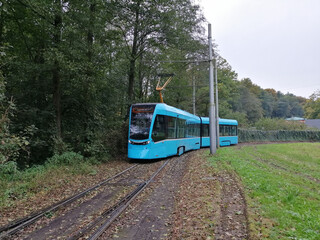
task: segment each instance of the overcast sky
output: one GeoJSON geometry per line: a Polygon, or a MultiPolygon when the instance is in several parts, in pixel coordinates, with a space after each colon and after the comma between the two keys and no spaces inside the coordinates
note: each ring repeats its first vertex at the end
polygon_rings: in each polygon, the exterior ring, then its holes
{"type": "Polygon", "coordinates": [[[273,88],[284,93],[290,92],[298,96],[308,97],[318,89],[320,90],[320,0],[199,0],[206,18],[212,25],[212,30],[213,38],[218,46],[219,54],[226,59],[238,74],[239,80],[246,77],[250,78],[252,82],[263,88],[273,88]]]}

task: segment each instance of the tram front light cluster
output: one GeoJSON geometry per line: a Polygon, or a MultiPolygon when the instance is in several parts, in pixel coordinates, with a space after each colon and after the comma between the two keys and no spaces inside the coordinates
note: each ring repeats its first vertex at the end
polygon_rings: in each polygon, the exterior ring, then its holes
{"type": "Polygon", "coordinates": [[[135,142],[130,140],[128,141],[130,144],[137,145],[146,145],[150,143],[150,141],[140,142],[135,142]]]}

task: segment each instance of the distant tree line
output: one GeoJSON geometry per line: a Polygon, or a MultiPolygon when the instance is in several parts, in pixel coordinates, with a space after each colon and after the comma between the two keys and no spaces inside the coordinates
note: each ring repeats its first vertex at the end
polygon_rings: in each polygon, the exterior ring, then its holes
{"type": "MultiPolygon", "coordinates": [[[[160,73],[175,73],[174,78],[164,93],[165,102],[188,111],[192,112],[192,82],[195,81],[196,93],[196,114],[204,116],[208,115],[208,62],[192,63],[196,60],[207,60],[207,40],[204,27],[205,19],[199,6],[191,0],[121,0],[117,1],[93,0],[84,1],[72,0],[5,0],[0,3],[0,97],[1,125],[0,164],[13,160],[24,166],[42,163],[55,154],[60,154],[66,151],[74,151],[86,157],[94,157],[99,158],[124,152],[129,106],[137,102],[159,102],[158,95],[155,88],[160,73]]],[[[304,115],[303,105],[306,99],[289,94],[284,94],[272,89],[263,89],[256,85],[249,79],[238,80],[237,75],[225,59],[217,54],[220,108],[220,117],[236,118],[245,127],[263,118],[280,118],[304,115]]],[[[312,104],[318,100],[309,99],[307,113],[314,109],[312,104]]]]}
{"type": "MultiPolygon", "coordinates": [[[[227,61],[220,56],[217,57],[218,64],[219,116],[223,118],[234,118],[238,120],[242,126],[248,126],[253,124],[262,118],[286,118],[294,116],[300,117],[304,117],[304,110],[303,106],[307,100],[302,97],[298,97],[290,93],[284,94],[282,92],[271,89],[263,89],[254,83],[248,78],[238,80],[237,74],[228,63],[227,61]]],[[[208,81],[208,77],[202,74],[200,82],[201,87],[197,87],[197,101],[198,114],[203,115],[207,115],[208,111],[208,104],[209,100],[208,93],[208,86],[202,86],[208,81]]],[[[186,95],[186,107],[191,98],[190,95],[186,95]]]]}

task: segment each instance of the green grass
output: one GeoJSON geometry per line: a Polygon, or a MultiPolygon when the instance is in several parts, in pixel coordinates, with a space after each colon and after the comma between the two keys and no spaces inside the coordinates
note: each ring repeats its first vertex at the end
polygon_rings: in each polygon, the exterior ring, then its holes
{"type": "Polygon", "coordinates": [[[234,171],[240,176],[243,185],[245,189],[249,212],[250,229],[254,237],[260,239],[320,239],[320,143],[294,143],[290,144],[278,144],[247,146],[241,148],[235,147],[218,149],[217,154],[209,159],[218,170],[226,169],[230,171],[234,171]]]}

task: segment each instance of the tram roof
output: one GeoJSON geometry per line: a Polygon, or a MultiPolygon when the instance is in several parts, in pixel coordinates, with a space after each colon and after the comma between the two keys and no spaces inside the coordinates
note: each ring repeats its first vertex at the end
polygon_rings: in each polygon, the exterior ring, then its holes
{"type": "Polygon", "coordinates": [[[164,103],[158,103],[156,109],[156,111],[161,111],[161,110],[177,114],[178,115],[182,115],[188,117],[188,118],[199,119],[199,117],[183,110],[176,108],[172,106],[170,106],[164,103]]]}
{"type": "MultiPolygon", "coordinates": [[[[225,119],[219,118],[219,124],[234,125],[238,125],[238,124],[237,120],[229,119],[225,119]]],[[[201,117],[203,123],[209,123],[209,117],[201,117]]]]}
{"type": "MultiPolygon", "coordinates": [[[[183,115],[188,117],[191,118],[199,118],[199,116],[197,116],[185,111],[172,106],[170,106],[164,103],[138,103],[132,105],[145,105],[156,106],[156,111],[166,111],[175,113],[179,115],[183,115]]],[[[229,119],[225,119],[219,118],[219,124],[235,125],[239,125],[238,124],[237,120],[229,119]]],[[[201,117],[203,123],[209,123],[209,117],[201,117]]]]}

